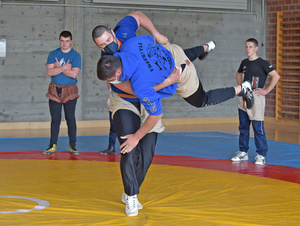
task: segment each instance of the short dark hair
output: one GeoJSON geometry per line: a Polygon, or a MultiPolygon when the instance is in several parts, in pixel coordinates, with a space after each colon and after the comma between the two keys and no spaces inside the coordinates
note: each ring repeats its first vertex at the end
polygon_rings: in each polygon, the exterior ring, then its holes
{"type": "Polygon", "coordinates": [[[115,76],[117,70],[120,68],[122,69],[122,62],[120,58],[112,55],[103,55],[99,60],[97,64],[97,75],[100,80],[106,80],[115,76]]]}
{"type": "Polygon", "coordinates": [[[111,32],[109,28],[103,25],[99,25],[95,27],[92,32],[92,36],[94,43],[95,41],[95,39],[101,37],[105,31],[110,32],[111,32]]]}
{"type": "Polygon", "coordinates": [[[62,31],[59,36],[59,39],[62,37],[68,38],[69,36],[72,41],[72,35],[70,31],[68,31],[64,30],[66,31],[62,31]]]}
{"type": "Polygon", "coordinates": [[[258,41],[254,38],[250,38],[246,40],[246,42],[250,42],[254,43],[255,46],[258,47],[258,41]]]}

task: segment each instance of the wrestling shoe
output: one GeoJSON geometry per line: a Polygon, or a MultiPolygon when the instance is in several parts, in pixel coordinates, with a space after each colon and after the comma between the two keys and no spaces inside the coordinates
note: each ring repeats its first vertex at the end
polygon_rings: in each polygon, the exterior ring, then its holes
{"type": "Polygon", "coordinates": [[[265,163],[265,157],[261,155],[257,154],[255,158],[256,161],[255,162],[256,165],[264,165],[265,163]]]}
{"type": "Polygon", "coordinates": [[[126,203],[125,212],[127,216],[137,216],[138,214],[137,199],[137,195],[132,195],[134,196],[127,196],[126,203]]]}
{"type": "Polygon", "coordinates": [[[248,160],[248,156],[247,152],[244,152],[238,151],[234,157],[230,159],[232,160],[230,161],[237,162],[242,161],[246,161],[248,160]]]}
{"type": "Polygon", "coordinates": [[[207,51],[202,54],[197,58],[200,60],[204,60],[208,54],[209,53],[213,50],[215,49],[216,45],[214,41],[210,41],[204,44],[208,46],[207,51]]]}
{"type": "Polygon", "coordinates": [[[99,154],[106,155],[115,154],[115,148],[114,147],[109,145],[107,149],[103,151],[100,151],[99,154]]]}
{"type": "Polygon", "coordinates": [[[79,151],[75,148],[77,147],[71,146],[70,147],[70,154],[79,155],[79,151]]]}
{"type": "Polygon", "coordinates": [[[248,81],[246,81],[241,84],[241,91],[238,95],[238,96],[242,96],[246,102],[247,108],[250,109],[253,107],[254,103],[254,99],[253,92],[251,87],[251,83],[248,81]]]}
{"type": "Polygon", "coordinates": [[[56,144],[52,144],[54,145],[49,145],[48,149],[47,149],[42,152],[42,154],[53,154],[57,152],[57,148],[56,144]]]}
{"type": "MultiPolygon", "coordinates": [[[[125,205],[126,204],[126,200],[128,196],[123,190],[122,197],[122,201],[125,205]]],[[[138,209],[143,209],[143,207],[139,201],[137,197],[137,205],[138,209]]]]}
{"type": "Polygon", "coordinates": [[[205,43],[208,47],[207,51],[205,52],[209,53],[213,50],[215,49],[216,45],[214,41],[210,41],[206,43],[205,43]]]}

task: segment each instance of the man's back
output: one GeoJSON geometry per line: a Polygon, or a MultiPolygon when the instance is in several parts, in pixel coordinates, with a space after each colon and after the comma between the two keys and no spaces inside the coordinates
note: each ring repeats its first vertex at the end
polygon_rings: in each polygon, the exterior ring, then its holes
{"type": "Polygon", "coordinates": [[[151,36],[146,35],[128,39],[122,46],[119,53],[113,54],[122,59],[123,69],[121,77],[122,82],[129,80],[131,84],[132,89],[145,106],[147,110],[150,114],[150,109],[146,107],[150,103],[157,105],[157,111],[161,113],[160,98],[171,96],[176,92],[177,84],[174,84],[163,89],[157,92],[154,90],[153,86],[161,83],[173,72],[175,64],[171,53],[161,45],[157,44],[154,44],[154,40],[151,36]]]}
{"type": "MultiPolygon", "coordinates": [[[[173,72],[175,64],[172,56],[169,51],[159,44],[154,44],[154,40],[151,36],[146,35],[132,38],[124,43],[120,50],[120,53],[114,54],[122,59],[123,67],[123,72],[121,78],[122,82],[129,80],[133,83],[138,82],[144,82],[140,85],[146,84],[152,87],[153,86],[161,83],[173,72]]],[[[174,94],[176,88],[176,84],[170,89],[168,86],[168,91],[165,93],[174,94]]],[[[138,87],[131,87],[134,89],[138,89],[138,87]]]]}

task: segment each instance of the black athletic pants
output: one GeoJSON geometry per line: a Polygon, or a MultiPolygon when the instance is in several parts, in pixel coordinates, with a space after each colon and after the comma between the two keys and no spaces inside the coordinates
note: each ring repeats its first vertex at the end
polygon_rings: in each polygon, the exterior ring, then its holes
{"type": "MultiPolygon", "coordinates": [[[[142,184],[145,178],[147,171],[151,164],[154,155],[157,138],[157,133],[149,133],[141,139],[136,147],[130,152],[125,154],[121,154],[120,167],[124,188],[125,193],[130,196],[137,194],[139,194],[139,188],[142,184]]],[[[114,124],[120,144],[124,143],[126,141],[119,137],[130,134],[134,134],[140,127],[141,120],[139,116],[129,110],[122,109],[115,112],[113,119],[114,124]]],[[[128,104],[132,104],[136,106],[140,110],[140,102],[128,102],[128,104]]]]}
{"type": "MultiPolygon", "coordinates": [[[[67,123],[69,140],[69,145],[73,147],[76,147],[76,140],[77,128],[75,114],[75,110],[77,102],[77,99],[71,100],[70,100],[65,103],[64,104],[53,101],[49,98],[49,106],[51,118],[51,129],[50,146],[54,145],[52,144],[57,144],[59,132],[60,128],[62,111],[62,107],[64,108],[65,118],[67,123]]],[[[59,96],[61,95],[62,89],[62,88],[57,87],[56,89],[59,96]]]]}
{"type": "MultiPolygon", "coordinates": [[[[223,102],[232,98],[235,96],[235,90],[233,87],[227,88],[222,88],[218,89],[210,90],[207,92],[204,90],[201,82],[199,78],[199,85],[198,89],[195,93],[188,97],[183,99],[186,101],[190,104],[198,108],[217,104],[223,102]]],[[[189,49],[185,49],[184,52],[188,58],[192,61],[193,61],[198,58],[198,57],[204,53],[204,49],[203,46],[198,46],[189,49]]]]}
{"type": "Polygon", "coordinates": [[[188,97],[183,99],[186,101],[190,104],[198,108],[207,106],[211,105],[215,105],[228,100],[234,97],[235,97],[235,91],[234,87],[225,88],[221,88],[212,90],[207,91],[209,92],[204,91],[200,79],[199,81],[199,85],[198,89],[195,93],[188,97]]]}
{"type": "Polygon", "coordinates": [[[188,57],[191,62],[192,62],[196,59],[201,55],[204,53],[204,47],[201,45],[202,46],[198,46],[187,49],[184,50],[185,55],[188,57]]]}

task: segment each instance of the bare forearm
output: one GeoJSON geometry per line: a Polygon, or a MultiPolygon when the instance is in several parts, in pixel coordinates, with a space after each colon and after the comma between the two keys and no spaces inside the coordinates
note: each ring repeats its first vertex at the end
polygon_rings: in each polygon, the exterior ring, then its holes
{"type": "Polygon", "coordinates": [[[47,68],[47,75],[50,76],[55,76],[63,72],[64,70],[64,68],[62,67],[57,67],[55,68],[47,68]]]}
{"type": "Polygon", "coordinates": [[[129,15],[134,17],[136,20],[139,26],[141,26],[148,31],[154,36],[155,34],[156,36],[158,32],[159,33],[155,27],[150,19],[143,13],[139,11],[136,11],[129,14],[129,15]]]}
{"type": "Polygon", "coordinates": [[[50,76],[55,76],[59,74],[64,72],[66,70],[71,69],[71,64],[69,64],[69,60],[66,65],[60,66],[57,60],[56,58],[56,62],[53,64],[47,64],[46,69],[47,75],[50,76]]]}
{"type": "Polygon", "coordinates": [[[164,80],[164,82],[154,86],[152,87],[156,90],[154,91],[158,91],[172,84],[169,78],[168,78],[164,80]]]}
{"type": "Polygon", "coordinates": [[[153,116],[149,115],[144,123],[136,133],[127,135],[121,136],[122,139],[126,139],[126,141],[125,142],[121,144],[120,149],[121,149],[121,153],[124,154],[129,152],[137,146],[139,141],[151,130],[162,117],[163,114],[155,116],[153,116]]]}
{"type": "Polygon", "coordinates": [[[155,26],[153,24],[151,20],[143,13],[139,11],[136,11],[129,14],[129,15],[134,17],[136,20],[138,24],[138,26],[140,26],[147,30],[155,39],[157,43],[164,45],[169,44],[168,38],[165,36],[159,33],[155,26]]]}
{"type": "Polygon", "coordinates": [[[134,135],[139,139],[139,140],[143,138],[157,123],[161,118],[162,118],[163,114],[155,116],[153,116],[149,115],[142,126],[141,126],[139,130],[138,129],[134,135]]]}
{"type": "Polygon", "coordinates": [[[153,87],[155,90],[156,91],[160,90],[164,88],[180,81],[180,78],[181,66],[176,66],[173,72],[160,84],[153,86],[153,87]]]}
{"type": "Polygon", "coordinates": [[[277,83],[280,78],[280,76],[276,71],[272,71],[270,74],[271,78],[272,76],[270,83],[266,89],[265,89],[268,94],[274,87],[275,87],[277,83]]]}
{"type": "Polygon", "coordinates": [[[242,75],[242,73],[237,73],[236,76],[236,80],[238,85],[240,85],[242,82],[242,78],[243,80],[242,75]]]}
{"type": "Polygon", "coordinates": [[[78,74],[79,74],[79,70],[81,69],[77,68],[71,68],[73,69],[68,69],[63,71],[63,74],[67,76],[68,77],[73,78],[77,78],[78,74]]]}

